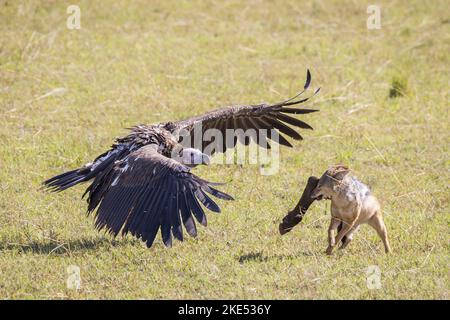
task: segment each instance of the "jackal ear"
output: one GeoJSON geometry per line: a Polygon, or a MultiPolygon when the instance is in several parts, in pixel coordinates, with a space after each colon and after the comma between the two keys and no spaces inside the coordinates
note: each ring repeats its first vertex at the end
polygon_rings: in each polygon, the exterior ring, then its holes
{"type": "Polygon", "coordinates": [[[350,173],[350,169],[346,166],[342,165],[336,165],[331,167],[330,166],[330,171],[332,171],[332,177],[336,179],[337,180],[343,180],[346,175],[350,173]]]}

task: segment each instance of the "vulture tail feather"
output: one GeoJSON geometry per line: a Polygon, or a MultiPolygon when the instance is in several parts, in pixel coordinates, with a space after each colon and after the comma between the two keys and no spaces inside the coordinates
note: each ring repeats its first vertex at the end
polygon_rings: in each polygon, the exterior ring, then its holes
{"type": "Polygon", "coordinates": [[[88,181],[95,177],[99,174],[106,168],[112,164],[118,159],[130,150],[123,145],[118,147],[107,152],[102,156],[100,156],[92,163],[83,167],[60,174],[53,177],[43,182],[43,185],[46,190],[53,192],[60,192],[82,182],[88,181]]]}

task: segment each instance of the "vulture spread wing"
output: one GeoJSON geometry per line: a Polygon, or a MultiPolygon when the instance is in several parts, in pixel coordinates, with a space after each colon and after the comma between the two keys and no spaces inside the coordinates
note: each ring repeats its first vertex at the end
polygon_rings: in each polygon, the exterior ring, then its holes
{"type": "MultiPolygon", "coordinates": [[[[243,144],[248,145],[252,139],[263,147],[270,148],[267,139],[275,140],[271,135],[271,130],[276,128],[277,132],[278,142],[282,145],[293,147],[290,143],[283,135],[283,134],[297,140],[301,140],[302,136],[289,125],[305,129],[312,129],[312,127],[305,122],[291,116],[289,114],[307,114],[320,110],[310,109],[306,109],[291,107],[308,101],[311,97],[298,99],[300,95],[304,93],[311,83],[311,76],[308,69],[304,90],[291,99],[273,105],[265,104],[242,106],[232,106],[209,112],[203,115],[174,123],[175,130],[179,130],[180,135],[190,137],[194,136],[195,142],[189,141],[196,148],[201,147],[203,152],[211,154],[215,152],[225,152],[227,148],[234,148],[238,140],[243,144]],[[205,134],[209,129],[215,129],[220,131],[221,137],[225,138],[227,133],[226,129],[232,129],[235,133],[233,141],[217,141],[216,136],[205,134]],[[255,132],[259,132],[259,130],[264,129],[267,135],[249,135],[245,136],[243,133],[252,128],[255,132]]],[[[319,92],[320,88],[314,92],[313,96],[319,92]]]]}
{"type": "Polygon", "coordinates": [[[196,237],[197,233],[193,215],[201,225],[206,225],[206,217],[202,205],[211,211],[220,212],[220,208],[207,194],[230,201],[232,197],[214,188],[212,183],[206,181],[190,173],[189,168],[172,159],[165,157],[157,152],[157,145],[152,144],[143,147],[131,153],[127,157],[120,161],[106,174],[97,176],[88,192],[89,212],[93,212],[97,206],[95,226],[100,230],[104,228],[114,235],[130,233],[146,242],[150,248],[160,227],[165,246],[172,246],[172,235],[179,240],[183,241],[182,222],[189,235],[196,237]]]}

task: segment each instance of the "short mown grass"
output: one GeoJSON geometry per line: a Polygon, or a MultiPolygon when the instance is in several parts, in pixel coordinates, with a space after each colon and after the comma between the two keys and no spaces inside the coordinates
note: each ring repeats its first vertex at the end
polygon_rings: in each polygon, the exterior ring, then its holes
{"type": "Polygon", "coordinates": [[[449,62],[450,33],[447,1],[377,1],[381,7],[381,30],[368,30],[366,25],[368,1],[317,1],[305,3],[294,1],[228,1],[222,4],[211,1],[67,1],[1,1],[0,11],[0,299],[73,298],[153,298],[386,299],[448,299],[449,289],[449,62]],[[311,69],[314,87],[322,87],[321,93],[308,105],[322,110],[304,117],[316,130],[302,133],[306,140],[294,143],[294,149],[282,149],[280,171],[275,175],[261,176],[257,165],[203,167],[195,170],[198,175],[212,181],[229,182],[222,189],[236,197],[236,202],[220,202],[222,214],[208,214],[208,227],[199,229],[199,236],[165,249],[159,237],[150,251],[141,242],[130,237],[113,239],[94,230],[92,217],[85,217],[86,204],[80,198],[84,185],[59,194],[47,194],[38,189],[44,179],[92,160],[132,125],[182,119],[214,108],[239,103],[277,102],[294,94],[303,84],[306,67],[311,69]],[[365,225],[348,249],[327,257],[324,253],[329,215],[329,203],[314,204],[301,224],[282,238],[278,233],[278,222],[296,203],[310,174],[320,175],[328,165],[345,162],[368,184],[381,201],[394,253],[385,255],[376,233],[365,225]],[[66,29],[67,5],[78,4],[81,10],[81,30],[66,29]],[[81,270],[81,288],[77,291],[66,288],[67,268],[76,264],[81,270]],[[381,269],[381,289],[367,287],[367,268],[373,264],[381,269]]]}

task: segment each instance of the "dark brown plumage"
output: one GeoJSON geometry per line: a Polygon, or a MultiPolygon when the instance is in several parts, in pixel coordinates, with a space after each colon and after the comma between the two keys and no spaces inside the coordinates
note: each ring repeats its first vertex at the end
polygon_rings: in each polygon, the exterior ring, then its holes
{"type": "Polygon", "coordinates": [[[52,191],[61,191],[83,182],[92,181],[83,196],[87,195],[88,213],[96,211],[95,225],[99,230],[105,229],[113,235],[130,233],[146,242],[147,246],[151,246],[160,227],[164,244],[170,247],[172,243],[172,235],[179,240],[183,240],[182,223],[190,236],[196,236],[197,232],[193,216],[201,225],[206,225],[206,217],[203,207],[215,212],[220,212],[220,208],[209,195],[225,200],[232,200],[232,197],[214,188],[215,184],[204,180],[191,173],[190,168],[198,164],[207,164],[213,152],[222,152],[234,147],[239,140],[246,145],[250,143],[250,139],[237,137],[229,143],[207,142],[201,140],[198,149],[188,148],[180,143],[182,137],[194,135],[197,129],[203,134],[209,129],[218,129],[225,137],[226,129],[259,130],[263,129],[268,130],[268,135],[254,138],[259,145],[269,147],[267,140],[273,138],[269,133],[274,129],[278,130],[279,143],[289,147],[293,147],[283,135],[299,140],[303,137],[288,125],[305,129],[313,129],[306,123],[290,115],[297,114],[307,114],[318,110],[289,107],[305,102],[310,98],[295,100],[310,86],[311,76],[308,70],[304,90],[295,97],[277,104],[264,104],[245,106],[230,106],[182,121],[163,123],[155,125],[140,125],[132,128],[128,135],[115,141],[110,150],[97,157],[92,163],[49,179],[44,182],[45,187],[52,191]]]}

